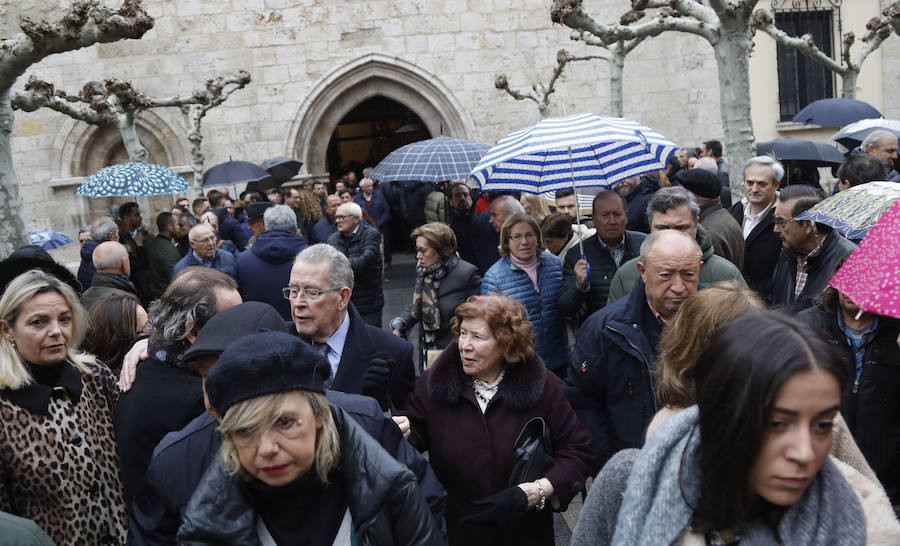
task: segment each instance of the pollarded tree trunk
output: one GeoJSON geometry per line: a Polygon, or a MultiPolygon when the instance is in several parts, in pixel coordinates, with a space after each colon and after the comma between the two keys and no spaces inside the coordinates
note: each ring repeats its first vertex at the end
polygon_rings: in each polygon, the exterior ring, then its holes
{"type": "Polygon", "coordinates": [[[754,137],[752,124],[750,94],[749,62],[752,45],[752,36],[747,32],[739,34],[734,33],[720,40],[713,46],[718,68],[720,99],[720,109],[725,143],[728,154],[730,174],[730,186],[733,202],[739,201],[744,195],[743,181],[740,174],[742,166],[754,155],[754,137]]]}
{"type": "Polygon", "coordinates": [[[624,111],[623,99],[624,93],[624,69],[626,54],[620,48],[616,48],[612,53],[609,60],[609,68],[610,72],[609,76],[610,86],[610,115],[616,117],[624,117],[624,111]]]}
{"type": "Polygon", "coordinates": [[[149,154],[147,150],[141,143],[137,133],[136,116],[135,112],[130,111],[117,115],[117,126],[120,132],[124,145],[131,162],[144,163],[148,160],[149,154]]]}
{"type": "Polygon", "coordinates": [[[28,232],[22,215],[23,205],[13,164],[10,140],[14,118],[9,95],[10,89],[0,90],[0,258],[5,257],[12,253],[16,248],[29,243],[28,232]]]}

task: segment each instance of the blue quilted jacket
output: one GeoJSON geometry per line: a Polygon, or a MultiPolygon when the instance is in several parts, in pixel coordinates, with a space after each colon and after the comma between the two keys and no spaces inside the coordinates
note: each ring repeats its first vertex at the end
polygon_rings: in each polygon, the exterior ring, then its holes
{"type": "Polygon", "coordinates": [[[562,262],[555,256],[546,251],[539,254],[538,273],[539,294],[536,290],[527,273],[512,262],[509,257],[502,257],[489,268],[482,281],[481,294],[500,294],[509,296],[521,302],[526,308],[534,328],[537,352],[549,369],[556,370],[566,365],[569,351],[567,334],[558,302],[561,289],[562,273],[562,262]]]}

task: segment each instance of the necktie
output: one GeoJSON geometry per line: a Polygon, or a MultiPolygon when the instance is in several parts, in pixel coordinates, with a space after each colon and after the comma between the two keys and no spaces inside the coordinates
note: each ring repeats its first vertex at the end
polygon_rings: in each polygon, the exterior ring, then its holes
{"type": "MultiPolygon", "coordinates": [[[[325,358],[330,368],[330,361],[328,361],[328,355],[330,348],[327,343],[323,343],[313,342],[312,347],[325,358]]],[[[325,387],[330,389],[333,379],[333,373],[325,382],[325,387]]]]}

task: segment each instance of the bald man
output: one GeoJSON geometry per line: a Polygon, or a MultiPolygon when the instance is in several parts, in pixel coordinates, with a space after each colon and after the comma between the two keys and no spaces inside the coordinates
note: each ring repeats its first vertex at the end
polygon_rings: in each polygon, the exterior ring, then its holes
{"type": "Polygon", "coordinates": [[[643,242],[637,267],[640,277],[629,296],[609,304],[589,317],[579,331],[570,361],[567,379],[567,396],[580,421],[591,430],[596,455],[595,464],[598,471],[615,452],[626,448],[642,447],[646,429],[658,406],[653,380],[654,366],[659,350],[659,342],[663,326],[673,318],[686,298],[697,290],[702,261],[702,252],[694,237],[682,231],[665,229],[650,234],[643,242]]]}
{"type": "Polygon", "coordinates": [[[92,286],[81,295],[81,302],[85,309],[89,312],[92,305],[98,300],[106,296],[119,293],[137,294],[135,288],[129,278],[131,269],[128,252],[125,246],[115,241],[107,241],[98,245],[93,251],[92,260],[97,272],[93,277],[92,286]]]}

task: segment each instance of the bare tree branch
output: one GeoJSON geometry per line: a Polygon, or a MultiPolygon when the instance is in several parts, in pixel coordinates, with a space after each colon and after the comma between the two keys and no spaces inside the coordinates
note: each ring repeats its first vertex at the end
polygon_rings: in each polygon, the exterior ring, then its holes
{"type": "MultiPolygon", "coordinates": [[[[613,43],[622,40],[627,40],[657,36],[665,31],[676,31],[694,34],[704,37],[712,43],[718,40],[718,27],[705,21],[661,14],[651,20],[639,25],[624,24],[616,25],[605,25],[594,20],[583,8],[581,0],[555,0],[551,12],[551,19],[555,22],[563,24],[576,30],[588,32],[596,36],[606,43],[613,43]]],[[[628,13],[639,13],[643,10],[634,10],[628,13]]]]}
{"type": "Polygon", "coordinates": [[[575,56],[570,54],[565,49],[560,49],[557,53],[557,64],[553,71],[547,85],[539,82],[532,84],[530,89],[515,90],[510,88],[505,74],[499,74],[495,80],[495,88],[504,91],[517,100],[530,100],[536,103],[542,117],[547,117],[549,113],[549,98],[555,91],[555,86],[565,67],[569,62],[596,59],[610,60],[605,56],[601,55],[575,56]]]}

